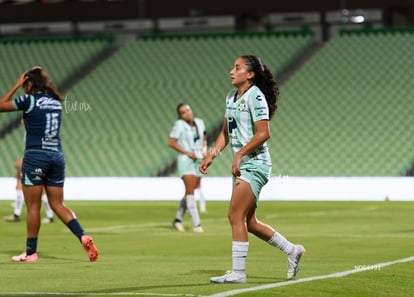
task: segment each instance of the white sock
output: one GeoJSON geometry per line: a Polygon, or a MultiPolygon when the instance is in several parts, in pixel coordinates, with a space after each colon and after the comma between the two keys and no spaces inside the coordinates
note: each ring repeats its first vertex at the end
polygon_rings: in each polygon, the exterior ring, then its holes
{"type": "Polygon", "coordinates": [[[206,203],[204,195],[200,188],[196,188],[194,192],[195,199],[199,201],[199,207],[201,212],[205,212],[206,210],[206,203]]]}
{"type": "Polygon", "coordinates": [[[54,213],[50,206],[48,201],[47,196],[46,194],[42,194],[42,199],[45,209],[46,217],[50,219],[51,218],[53,218],[54,213]]]}
{"type": "Polygon", "coordinates": [[[199,215],[195,200],[194,195],[186,195],[186,205],[189,213],[193,222],[194,227],[198,227],[201,224],[199,215]]]}
{"type": "Polygon", "coordinates": [[[21,216],[22,211],[24,203],[24,198],[23,191],[21,190],[16,190],[16,197],[14,209],[14,214],[18,216],[21,216]]]}
{"type": "Polygon", "coordinates": [[[186,203],[186,198],[184,197],[180,200],[179,205],[179,206],[176,213],[176,217],[175,218],[181,222],[182,222],[184,214],[185,214],[187,208],[186,203]]]}
{"type": "Polygon", "coordinates": [[[283,236],[276,231],[275,232],[272,237],[268,242],[271,245],[279,249],[285,253],[288,254],[292,253],[294,249],[294,244],[293,244],[290,242],[283,236]]]}
{"type": "Polygon", "coordinates": [[[247,256],[249,243],[247,242],[232,241],[232,254],[233,266],[232,270],[235,271],[245,273],[246,267],[246,258],[247,256]]]}

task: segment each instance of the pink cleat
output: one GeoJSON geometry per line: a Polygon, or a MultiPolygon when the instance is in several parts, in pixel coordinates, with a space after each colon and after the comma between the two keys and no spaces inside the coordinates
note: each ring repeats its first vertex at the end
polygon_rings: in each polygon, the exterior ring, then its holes
{"type": "Polygon", "coordinates": [[[91,237],[87,235],[83,235],[81,238],[82,246],[84,248],[88,255],[90,261],[92,262],[97,261],[98,257],[98,251],[91,237]]]}
{"type": "Polygon", "coordinates": [[[31,254],[32,255],[27,255],[26,252],[23,252],[22,254],[15,256],[12,257],[12,261],[17,262],[37,262],[38,258],[38,257],[37,253],[31,254]]]}

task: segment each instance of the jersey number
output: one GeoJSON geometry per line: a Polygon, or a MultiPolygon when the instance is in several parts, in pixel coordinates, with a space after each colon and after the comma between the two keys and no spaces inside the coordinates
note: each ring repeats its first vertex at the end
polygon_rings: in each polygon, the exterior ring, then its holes
{"type": "Polygon", "coordinates": [[[45,134],[46,138],[52,138],[56,137],[58,132],[59,126],[59,113],[46,113],[46,123],[45,134]]]}

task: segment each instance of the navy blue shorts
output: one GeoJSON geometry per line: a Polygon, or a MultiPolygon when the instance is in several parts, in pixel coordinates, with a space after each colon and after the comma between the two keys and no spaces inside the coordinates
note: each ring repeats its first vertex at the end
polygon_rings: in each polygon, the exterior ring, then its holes
{"type": "Polygon", "coordinates": [[[27,150],[24,155],[21,173],[22,184],[27,185],[40,185],[60,187],[64,187],[65,171],[65,162],[63,152],[52,152],[36,150],[27,150]]]}

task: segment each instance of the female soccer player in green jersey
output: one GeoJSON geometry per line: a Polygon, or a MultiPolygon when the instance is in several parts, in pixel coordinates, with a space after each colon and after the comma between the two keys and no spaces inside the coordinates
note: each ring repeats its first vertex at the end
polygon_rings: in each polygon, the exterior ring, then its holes
{"type": "Polygon", "coordinates": [[[206,154],[207,146],[206,131],[203,119],[193,117],[193,113],[191,108],[188,104],[182,103],[177,106],[178,120],[176,120],[169,136],[169,146],[179,153],[177,161],[178,174],[183,180],[185,188],[185,195],[180,201],[173,224],[176,229],[181,232],[185,231],[182,221],[184,215],[187,209],[193,222],[193,231],[197,233],[202,233],[203,231],[195,199],[195,192],[198,190],[200,201],[200,207],[201,211],[205,210],[205,202],[201,190],[200,183],[201,175],[198,169],[199,165],[206,154]]]}
{"type": "Polygon", "coordinates": [[[272,73],[255,55],[239,56],[235,61],[234,65],[230,72],[231,83],[235,88],[230,91],[226,98],[226,105],[225,118],[222,130],[217,138],[213,149],[199,166],[200,173],[207,174],[207,168],[211,165],[214,158],[230,143],[233,153],[232,173],[234,178],[232,194],[228,213],[228,217],[232,230],[232,270],[228,271],[222,276],[213,277],[209,280],[214,283],[243,283],[247,281],[245,270],[248,247],[248,232],[249,232],[285,253],[288,259],[288,266],[287,279],[293,279],[298,271],[300,260],[305,251],[304,247],[290,242],[273,228],[259,221],[256,217],[256,210],[260,192],[262,188],[267,182],[271,174],[272,166],[270,155],[266,141],[270,138],[269,122],[276,110],[279,96],[279,91],[272,73]]]}

